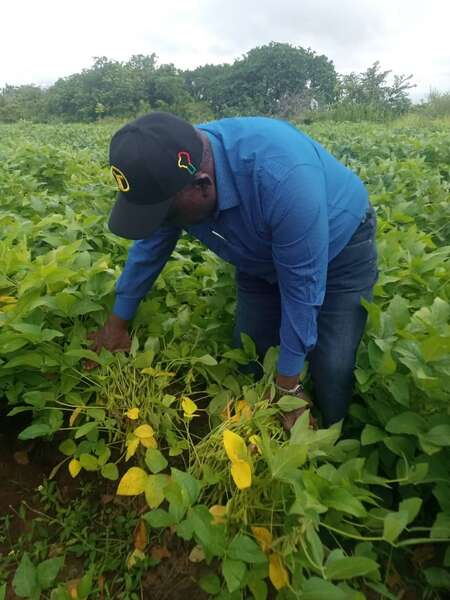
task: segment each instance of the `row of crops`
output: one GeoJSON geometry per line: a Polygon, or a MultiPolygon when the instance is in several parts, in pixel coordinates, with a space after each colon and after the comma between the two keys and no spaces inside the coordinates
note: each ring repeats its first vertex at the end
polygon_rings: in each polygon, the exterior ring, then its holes
{"type": "Polygon", "coordinates": [[[252,340],[245,337],[242,350],[230,349],[235,296],[232,269],[192,239],[184,236],[151,293],[142,303],[133,324],[133,341],[130,355],[91,352],[85,336],[103,323],[114,300],[114,285],[126,257],[128,242],[107,232],[107,217],[115,191],[107,169],[107,147],[114,126],[76,125],[55,126],[22,124],[0,127],[0,400],[12,415],[23,413],[31,418],[19,438],[51,440],[60,456],[52,476],[65,469],[84,486],[84,477],[97,477],[97,486],[113,486],[114,493],[143,508],[136,520],[137,532],[119,568],[139,576],[122,580],[119,588],[108,587],[108,572],[92,574],[88,557],[84,557],[89,578],[70,591],[61,575],[72,545],[61,543],[58,556],[40,556],[41,568],[37,570],[28,553],[18,557],[10,578],[17,596],[27,598],[138,598],[140,578],[156,564],[150,547],[165,531],[180,539],[203,567],[197,585],[209,596],[224,600],[257,599],[352,600],[401,597],[399,586],[414,584],[424,598],[442,598],[450,587],[450,207],[450,130],[433,126],[420,129],[390,129],[376,125],[315,125],[309,132],[358,173],[367,185],[377,212],[380,273],[373,304],[367,305],[370,320],[357,360],[355,398],[345,425],[311,431],[307,412],[287,436],[281,429],[277,413],[293,409],[296,399],[286,396],[277,407],[270,403],[276,350],[270,350],[265,359],[265,378],[256,384],[238,369],[256,356],[252,340]],[[96,359],[100,368],[88,372],[82,367],[85,359],[96,359]]]}

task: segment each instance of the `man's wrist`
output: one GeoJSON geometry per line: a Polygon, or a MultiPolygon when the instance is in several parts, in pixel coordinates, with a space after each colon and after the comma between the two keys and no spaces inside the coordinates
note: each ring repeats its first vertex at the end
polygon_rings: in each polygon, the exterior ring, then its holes
{"type": "Polygon", "coordinates": [[[276,384],[276,387],[279,394],[283,394],[296,395],[300,394],[304,392],[304,388],[302,384],[301,383],[297,383],[296,385],[291,388],[285,388],[276,384]]]}
{"type": "Polygon", "coordinates": [[[285,390],[290,390],[294,388],[298,385],[299,381],[299,375],[290,376],[278,374],[276,378],[276,384],[278,388],[285,390]]]}
{"type": "Polygon", "coordinates": [[[109,317],[109,323],[114,327],[119,329],[128,330],[129,320],[124,319],[118,316],[113,313],[111,313],[109,317]]]}

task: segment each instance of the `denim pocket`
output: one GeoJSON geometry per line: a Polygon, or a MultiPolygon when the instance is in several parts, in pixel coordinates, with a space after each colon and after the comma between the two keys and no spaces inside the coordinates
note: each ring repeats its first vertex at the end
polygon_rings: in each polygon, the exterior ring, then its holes
{"type": "Polygon", "coordinates": [[[346,246],[328,265],[327,280],[327,290],[336,291],[346,291],[350,292],[366,290],[374,285],[378,277],[376,239],[376,216],[372,207],[364,222],[361,223],[346,246]]]}

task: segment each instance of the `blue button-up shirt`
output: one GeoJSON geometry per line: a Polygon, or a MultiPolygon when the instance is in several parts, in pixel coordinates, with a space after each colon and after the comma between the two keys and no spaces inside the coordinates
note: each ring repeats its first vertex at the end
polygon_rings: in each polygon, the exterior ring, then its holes
{"type": "MultiPolygon", "coordinates": [[[[218,206],[213,216],[207,221],[197,225],[186,227],[186,231],[198,239],[219,256],[240,270],[279,285],[282,307],[278,372],[285,375],[295,375],[301,372],[306,354],[313,348],[317,340],[317,316],[324,299],[328,263],[344,248],[361,221],[368,207],[368,194],[361,180],[315,141],[286,122],[260,117],[223,119],[198,126],[210,139],[214,160],[218,206]]],[[[131,246],[123,273],[117,282],[114,314],[124,319],[132,319],[140,301],[149,290],[170,256],[182,231],[179,227],[161,227],[151,238],[137,241],[131,246]]]]}

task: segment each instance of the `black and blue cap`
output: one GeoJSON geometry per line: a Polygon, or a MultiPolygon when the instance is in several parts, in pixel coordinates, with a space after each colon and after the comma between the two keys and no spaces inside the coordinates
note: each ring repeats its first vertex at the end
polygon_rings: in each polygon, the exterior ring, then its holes
{"type": "Polygon", "coordinates": [[[159,228],[168,214],[175,194],[194,182],[195,173],[199,170],[203,152],[203,147],[194,127],[184,120],[169,113],[155,112],[143,116],[127,124],[117,131],[111,139],[109,156],[111,171],[119,190],[115,204],[111,212],[108,226],[113,233],[122,237],[134,240],[147,238],[159,228]]]}

